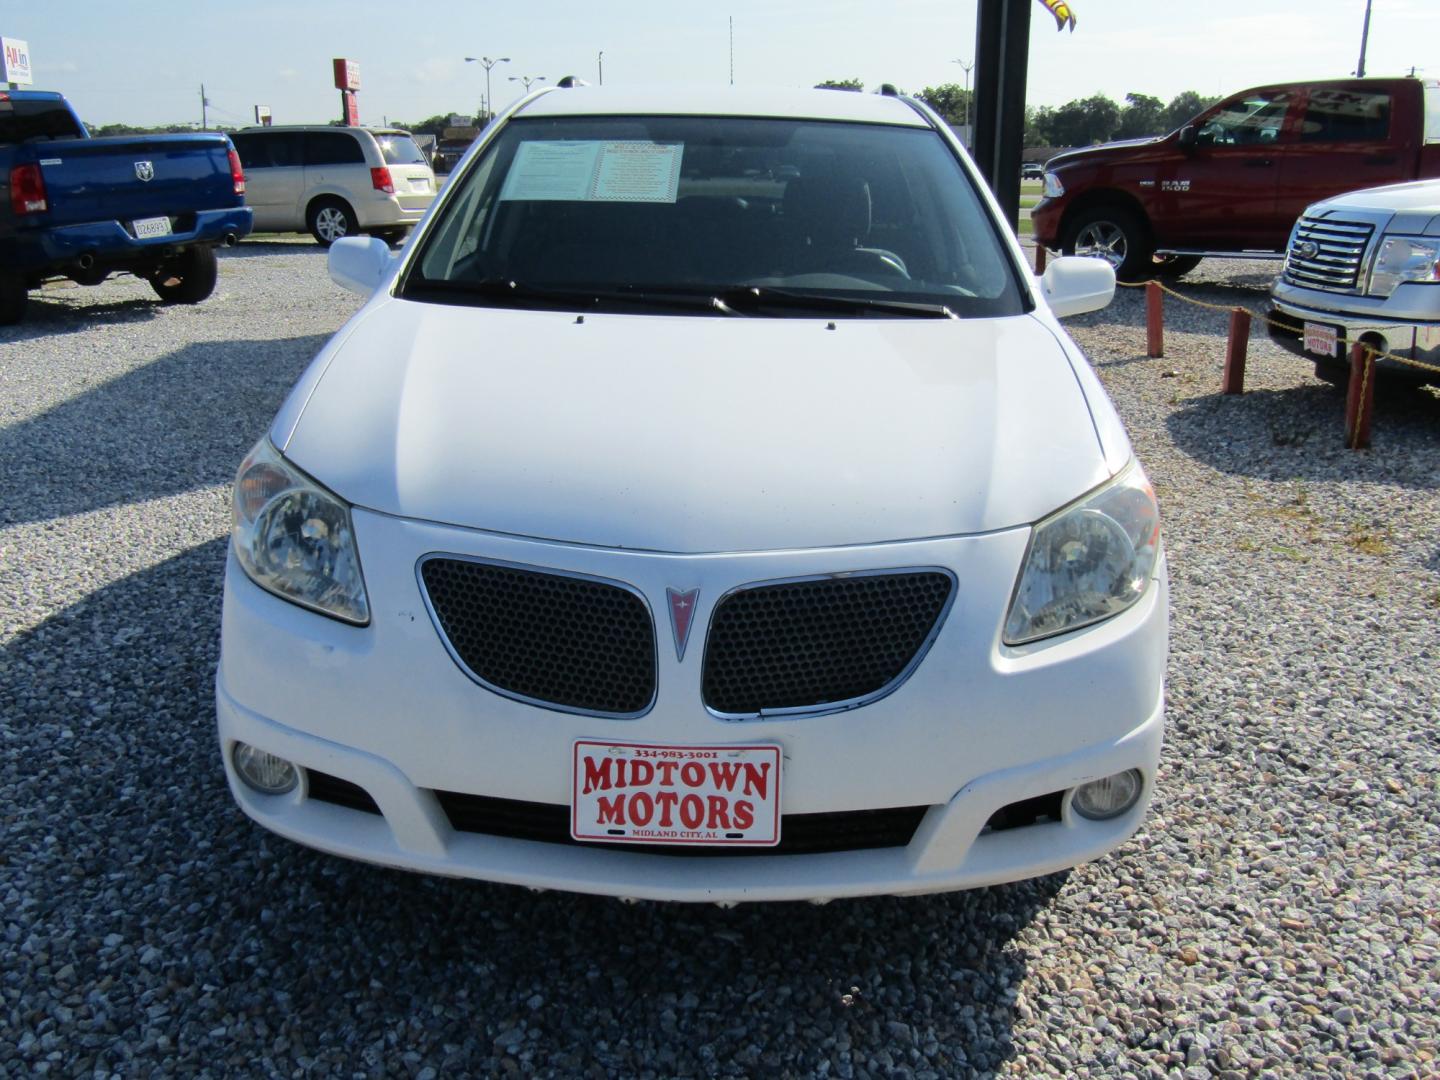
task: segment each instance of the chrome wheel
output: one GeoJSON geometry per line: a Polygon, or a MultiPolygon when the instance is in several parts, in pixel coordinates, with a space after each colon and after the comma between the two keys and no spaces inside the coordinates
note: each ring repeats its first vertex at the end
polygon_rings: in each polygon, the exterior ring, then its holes
{"type": "Polygon", "coordinates": [[[348,234],[348,223],[346,214],[342,209],[332,206],[325,206],[318,211],[315,218],[315,230],[325,243],[332,243],[348,234]]]}
{"type": "Polygon", "coordinates": [[[1074,243],[1074,255],[1102,258],[1118,271],[1128,255],[1127,237],[1123,229],[1116,223],[1104,220],[1096,220],[1083,225],[1077,232],[1074,243]]]}

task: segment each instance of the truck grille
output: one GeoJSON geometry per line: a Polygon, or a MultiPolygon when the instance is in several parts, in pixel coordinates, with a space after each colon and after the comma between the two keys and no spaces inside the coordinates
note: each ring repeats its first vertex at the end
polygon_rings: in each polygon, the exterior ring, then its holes
{"type": "Polygon", "coordinates": [[[839,576],[745,587],[722,598],[712,617],[702,675],[703,698],[707,708],[725,715],[756,715],[764,711],[808,710],[840,705],[856,706],[890,691],[919,661],[938,627],[952,595],[955,581],[947,572],[928,570],[839,576]]]}
{"type": "Polygon", "coordinates": [[[466,672],[482,684],[505,695],[574,712],[613,717],[634,717],[648,710],[656,693],[656,650],[651,612],[639,595],[625,587],[593,579],[437,555],[421,562],[420,574],[427,597],[446,645],[466,672]]]}
{"type": "Polygon", "coordinates": [[[1300,286],[1342,292],[1358,289],[1364,254],[1374,228],[1372,224],[1337,221],[1333,219],[1305,217],[1300,220],[1292,239],[1283,273],[1286,282],[1300,286]]]}

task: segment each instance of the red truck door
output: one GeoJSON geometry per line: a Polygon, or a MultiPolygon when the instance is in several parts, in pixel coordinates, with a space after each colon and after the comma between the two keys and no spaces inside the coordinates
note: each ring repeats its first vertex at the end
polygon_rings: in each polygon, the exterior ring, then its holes
{"type": "Polygon", "coordinates": [[[1258,239],[1279,232],[1275,247],[1283,247],[1290,225],[1277,222],[1276,199],[1282,153],[1291,135],[1285,118],[1297,95],[1291,89],[1256,90],[1222,103],[1193,122],[1194,139],[1156,171],[1152,218],[1159,246],[1206,249],[1256,248],[1258,239]]]}
{"type": "Polygon", "coordinates": [[[1371,86],[1362,88],[1328,87],[1311,88],[1303,102],[1297,140],[1283,153],[1277,200],[1281,214],[1291,226],[1309,204],[1345,192],[1415,178],[1420,122],[1409,102],[1398,102],[1392,88],[1371,86]],[[1413,135],[1403,130],[1413,124],[1413,135]]]}

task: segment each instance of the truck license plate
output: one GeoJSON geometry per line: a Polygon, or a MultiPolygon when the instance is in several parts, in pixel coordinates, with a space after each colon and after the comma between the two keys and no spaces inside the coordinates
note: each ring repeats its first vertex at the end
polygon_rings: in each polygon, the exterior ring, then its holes
{"type": "Polygon", "coordinates": [[[1305,351],[1313,354],[1332,358],[1339,356],[1339,334],[1336,327],[1306,321],[1303,327],[1305,351]]]}
{"type": "Polygon", "coordinates": [[[171,235],[172,231],[170,219],[166,216],[146,219],[136,219],[133,223],[134,232],[137,238],[151,238],[171,235]]]}
{"type": "Polygon", "coordinates": [[[575,840],[704,846],[773,846],[779,843],[781,747],[771,744],[697,746],[652,745],[579,740],[574,744],[571,835],[575,840]]]}

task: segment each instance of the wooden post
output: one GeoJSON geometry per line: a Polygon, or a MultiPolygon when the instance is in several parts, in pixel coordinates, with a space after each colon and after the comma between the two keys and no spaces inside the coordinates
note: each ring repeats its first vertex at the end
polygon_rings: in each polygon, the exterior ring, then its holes
{"type": "Polygon", "coordinates": [[[1147,357],[1152,358],[1164,357],[1163,313],[1163,292],[1159,282],[1153,280],[1146,283],[1147,357]]]}
{"type": "Polygon", "coordinates": [[[1047,255],[1047,249],[1043,244],[1037,243],[1036,248],[1034,267],[1036,275],[1040,275],[1044,273],[1046,267],[1047,255]]]}
{"type": "Polygon", "coordinates": [[[1351,372],[1347,393],[1345,417],[1345,447],[1353,450],[1369,448],[1375,377],[1374,352],[1369,346],[1356,341],[1352,346],[1350,353],[1351,372]]]}
{"type": "Polygon", "coordinates": [[[1243,394],[1246,362],[1251,320],[1251,316],[1248,310],[1236,307],[1231,312],[1222,384],[1222,394],[1243,394]]]}

